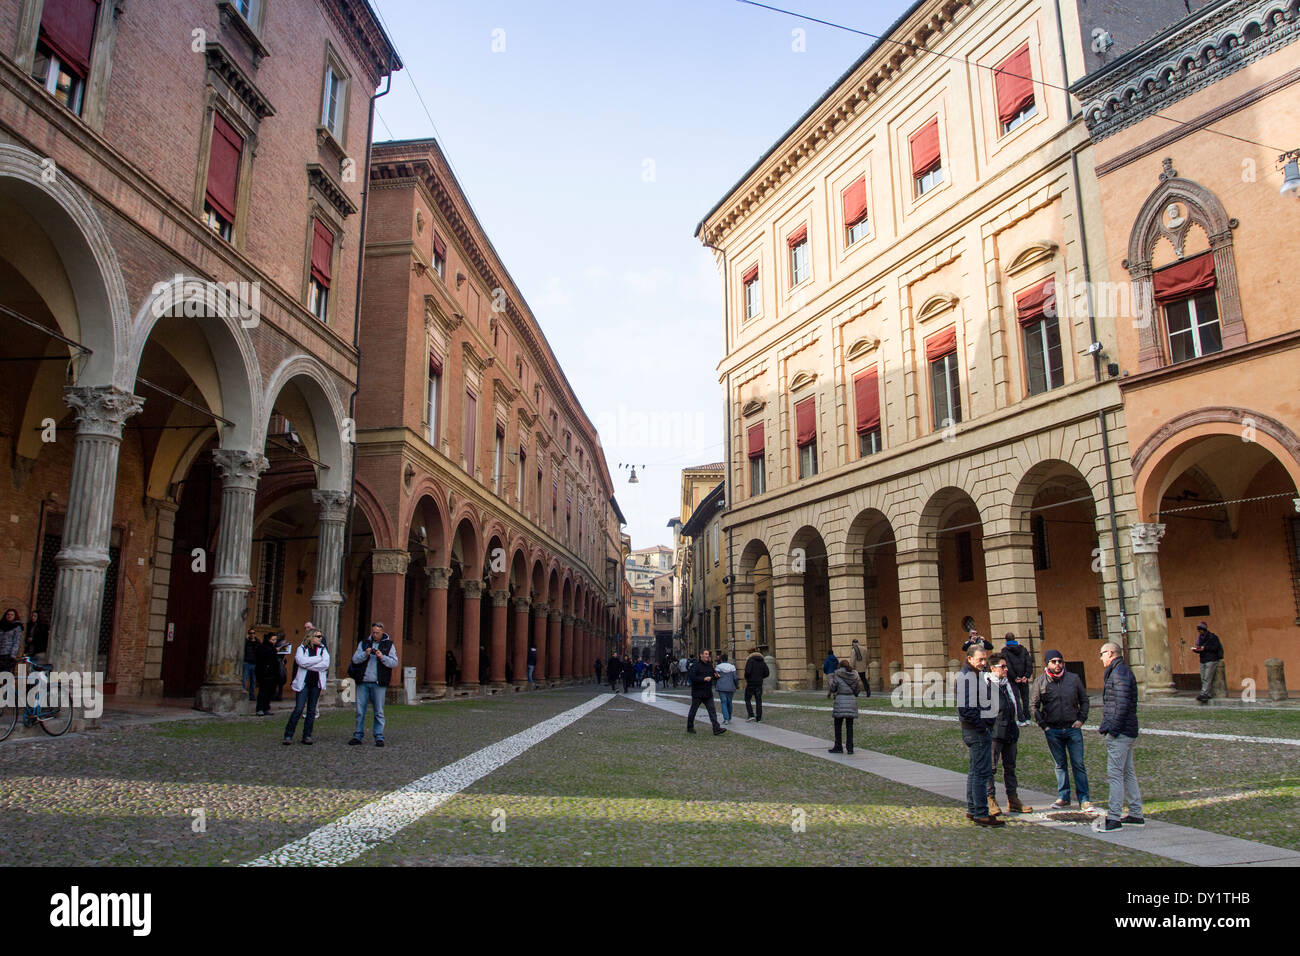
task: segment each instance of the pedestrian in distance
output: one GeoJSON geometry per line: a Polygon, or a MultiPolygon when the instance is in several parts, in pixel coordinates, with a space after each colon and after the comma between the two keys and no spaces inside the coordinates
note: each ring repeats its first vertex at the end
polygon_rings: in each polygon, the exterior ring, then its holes
{"type": "Polygon", "coordinates": [[[770,671],[763,656],[755,647],[751,647],[745,663],[744,675],[746,683],[744,699],[747,713],[747,721],[762,722],[762,698],[764,682],[770,675],[770,671]]]}
{"type": "Polygon", "coordinates": [[[0,672],[14,672],[18,658],[23,654],[23,627],[17,608],[7,608],[0,620],[0,672]]]}
{"type": "Polygon", "coordinates": [[[989,814],[988,789],[992,773],[992,728],[995,720],[988,718],[988,702],[989,684],[986,678],[988,652],[980,642],[968,647],[966,663],[959,674],[957,685],[957,709],[963,743],[968,748],[969,760],[967,779],[967,818],[977,825],[984,827],[1002,827],[1005,822],[989,814]]]}
{"type": "Polygon", "coordinates": [[[823,662],[822,669],[825,681],[829,681],[830,676],[839,668],[839,661],[832,649],[827,655],[823,662]]]}
{"type": "Polygon", "coordinates": [[[720,699],[723,725],[729,724],[732,716],[732,703],[735,692],[739,689],[738,674],[735,665],[729,662],[728,655],[724,652],[719,655],[719,662],[716,666],[717,676],[717,690],[720,699]]]}
{"type": "Polygon", "coordinates": [[[713,700],[713,691],[717,675],[708,650],[703,650],[699,660],[692,664],[688,673],[691,686],[692,703],[688,714],[686,732],[694,735],[694,720],[697,712],[702,705],[707,710],[713,729],[713,734],[718,736],[727,732],[719,723],[713,700]]]}
{"type": "Polygon", "coordinates": [[[674,689],[678,686],[679,672],[678,660],[674,659],[669,662],[668,668],[671,685],[674,689]]]}
{"type": "Polygon", "coordinates": [[[1063,659],[1058,650],[1045,651],[1046,670],[1032,684],[1030,705],[1035,723],[1043,730],[1054,761],[1058,788],[1058,799],[1049,807],[1057,811],[1070,807],[1070,783],[1067,762],[1073,773],[1076,794],[1082,810],[1091,812],[1094,808],[1090,800],[1089,782],[1084,762],[1084,743],[1081,729],[1089,711],[1089,698],[1081,680],[1074,674],[1065,670],[1063,659]]]}
{"type": "Polygon", "coordinates": [[[634,664],[630,660],[626,660],[621,663],[620,673],[624,694],[631,690],[630,689],[634,678],[635,670],[634,664]]]}
{"type": "Polygon", "coordinates": [[[859,643],[858,639],[854,638],[852,642],[851,656],[853,669],[859,676],[861,692],[867,696],[871,695],[871,690],[867,675],[867,663],[866,656],[859,643]]]}
{"type": "Polygon", "coordinates": [[[1104,668],[1103,715],[1099,730],[1107,748],[1107,773],[1109,788],[1108,812],[1104,822],[1098,828],[1100,832],[1112,832],[1126,826],[1144,826],[1142,800],[1134,764],[1134,750],[1139,732],[1137,716],[1137,683],[1131,669],[1123,658],[1118,644],[1109,641],[1100,647],[1100,656],[1104,668]],[[1128,813],[1123,812],[1127,803],[1128,813]]]}
{"type": "Polygon", "coordinates": [[[449,687],[455,687],[459,682],[459,664],[455,655],[452,650],[448,649],[446,653],[445,660],[446,680],[449,687]]]}
{"type": "Polygon", "coordinates": [[[275,642],[277,657],[277,675],[274,698],[277,702],[283,700],[283,688],[288,681],[287,668],[287,662],[293,649],[284,632],[277,632],[275,642]]]}
{"type": "Polygon", "coordinates": [[[594,667],[595,683],[599,685],[601,683],[602,667],[602,662],[598,657],[594,661],[594,667]]]}
{"type": "Polygon", "coordinates": [[[535,684],[534,679],[534,673],[537,661],[537,650],[535,646],[530,646],[527,655],[527,680],[529,684],[535,684]]]}
{"type": "Polygon", "coordinates": [[[356,683],[356,718],[353,737],[349,741],[349,746],[363,743],[366,711],[368,707],[374,710],[372,730],[376,747],[385,747],[385,727],[384,698],[392,673],[398,667],[398,658],[393,641],[385,632],[382,622],[374,622],[369,634],[362,637],[353,656],[349,674],[356,683]]]}
{"type": "Polygon", "coordinates": [[[248,697],[250,701],[255,699],[256,671],[257,655],[259,642],[256,633],[253,629],[249,629],[246,635],[243,657],[243,677],[240,685],[248,690],[248,697]]]}
{"type": "Polygon", "coordinates": [[[1214,696],[1214,684],[1217,671],[1223,658],[1223,647],[1220,638],[1208,629],[1207,623],[1203,621],[1197,625],[1197,643],[1191,650],[1200,657],[1201,691],[1197,699],[1203,706],[1214,696]]]}
{"type": "Polygon", "coordinates": [[[1033,664],[1031,652],[1018,642],[1013,632],[1007,632],[1004,637],[1004,646],[1001,652],[1007,664],[1007,679],[1015,696],[1018,712],[1018,721],[1022,726],[1029,724],[1030,712],[1028,695],[1030,683],[1033,677],[1033,664]]]}
{"type": "Polygon", "coordinates": [[[48,625],[41,617],[39,611],[33,609],[27,624],[26,635],[27,654],[40,663],[45,663],[48,646],[48,625]]]}
{"type": "Polygon", "coordinates": [[[622,665],[618,654],[616,653],[610,657],[606,670],[606,676],[609,682],[611,691],[616,694],[619,693],[618,686],[621,674],[620,673],[622,665]]]}
{"type": "Polygon", "coordinates": [[[990,816],[998,816],[1002,812],[996,800],[996,782],[999,764],[1002,768],[1008,809],[1016,813],[1030,813],[1033,808],[1022,803],[1018,794],[1018,782],[1016,774],[1018,741],[1020,735],[1019,712],[1012,689],[1013,685],[1008,675],[1009,665],[1003,653],[994,653],[988,656],[988,677],[991,691],[990,698],[998,706],[991,731],[992,743],[991,771],[988,786],[988,810],[990,816]]]}
{"type": "Polygon", "coordinates": [[[861,680],[848,658],[839,660],[837,669],[829,677],[827,695],[833,699],[832,713],[834,726],[834,745],[828,752],[854,754],[853,724],[858,714],[857,698],[861,690],[861,680]]]}
{"type": "Polygon", "coordinates": [[[298,721],[305,714],[302,743],[308,745],[313,743],[313,732],[320,694],[328,675],[330,660],[328,649],[324,646],[321,631],[310,627],[306,632],[304,642],[298,648],[295,655],[296,671],[291,687],[295,694],[295,704],[286,725],[283,743],[287,745],[292,743],[298,721]]]}
{"type": "Polygon", "coordinates": [[[256,711],[257,716],[265,716],[271,713],[269,705],[278,681],[279,671],[279,656],[274,634],[269,632],[263,635],[262,641],[257,648],[255,668],[257,690],[256,711]]]}

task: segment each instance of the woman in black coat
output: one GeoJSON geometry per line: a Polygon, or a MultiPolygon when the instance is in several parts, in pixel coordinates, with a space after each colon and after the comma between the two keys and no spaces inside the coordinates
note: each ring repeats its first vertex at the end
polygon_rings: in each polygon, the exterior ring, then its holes
{"type": "Polygon", "coordinates": [[[268,633],[263,636],[263,642],[258,646],[256,656],[257,716],[270,715],[269,704],[272,696],[276,689],[280,671],[280,660],[277,646],[272,634],[268,633]]]}

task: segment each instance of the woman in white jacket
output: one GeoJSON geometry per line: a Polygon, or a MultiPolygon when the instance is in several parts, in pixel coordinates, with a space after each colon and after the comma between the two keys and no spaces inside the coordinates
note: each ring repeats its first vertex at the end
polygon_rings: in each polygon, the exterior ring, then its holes
{"type": "Polygon", "coordinates": [[[286,725],[283,743],[287,745],[291,744],[299,718],[305,714],[302,744],[313,744],[312,734],[319,696],[328,674],[330,660],[328,650],[323,644],[321,630],[309,629],[303,644],[298,648],[295,656],[296,672],[291,686],[296,693],[295,705],[286,725]]]}

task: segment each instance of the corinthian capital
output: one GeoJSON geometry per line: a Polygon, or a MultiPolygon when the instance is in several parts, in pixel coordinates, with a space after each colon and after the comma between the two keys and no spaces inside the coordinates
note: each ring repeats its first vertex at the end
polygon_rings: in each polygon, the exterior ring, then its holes
{"type": "Polygon", "coordinates": [[[1137,523],[1129,527],[1133,554],[1152,554],[1157,553],[1160,542],[1166,531],[1166,525],[1157,523],[1137,523]]]}
{"type": "Polygon", "coordinates": [[[319,507],[319,517],[321,521],[332,521],[341,522],[346,520],[347,508],[350,498],[347,492],[327,490],[313,490],[312,499],[319,507]]]}
{"type": "Polygon", "coordinates": [[[92,434],[120,438],[123,425],[126,419],[142,410],[144,399],[112,386],[74,386],[64,388],[64,401],[76,413],[79,434],[92,434]]]}
{"type": "Polygon", "coordinates": [[[254,488],[261,474],[268,469],[270,464],[267,458],[259,452],[235,449],[218,448],[212,451],[214,462],[223,481],[230,484],[241,483],[254,488]]]}

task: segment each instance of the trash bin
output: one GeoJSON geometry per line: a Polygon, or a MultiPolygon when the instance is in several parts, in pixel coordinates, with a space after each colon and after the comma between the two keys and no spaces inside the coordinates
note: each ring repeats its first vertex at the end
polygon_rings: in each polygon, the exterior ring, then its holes
{"type": "Polygon", "coordinates": [[[417,698],[416,685],[416,675],[417,669],[414,667],[403,667],[406,701],[409,705],[415,703],[417,698]]]}

